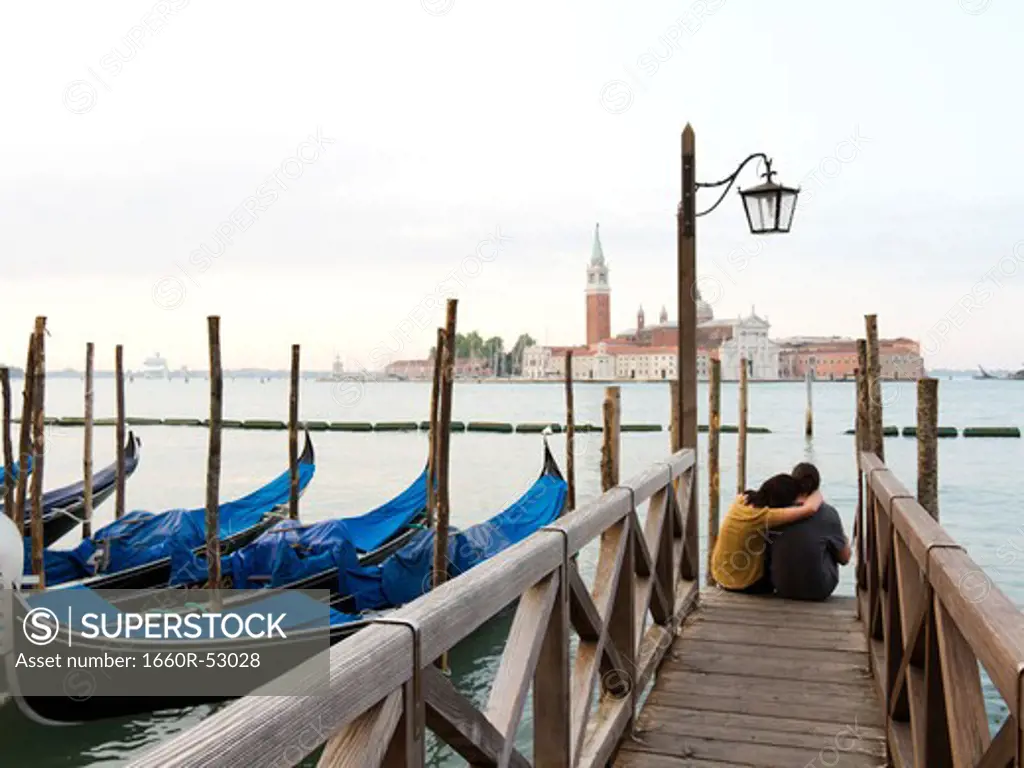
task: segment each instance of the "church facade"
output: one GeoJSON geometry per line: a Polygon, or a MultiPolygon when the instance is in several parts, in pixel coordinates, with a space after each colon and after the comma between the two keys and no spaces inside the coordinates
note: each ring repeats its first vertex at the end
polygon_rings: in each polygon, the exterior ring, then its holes
{"type": "MultiPolygon", "coordinates": [[[[636,327],[611,336],[609,268],[605,258],[598,225],[595,230],[590,260],[586,270],[585,300],[586,322],[586,345],[557,347],[536,345],[523,351],[523,376],[534,379],[563,378],[565,374],[565,356],[570,349],[573,353],[573,377],[582,380],[671,380],[677,378],[678,325],[669,319],[666,308],[662,305],[657,324],[647,325],[642,305],[638,311],[636,327]]],[[[749,379],[778,380],[780,346],[768,338],[770,323],[752,310],[748,317],[716,319],[711,305],[702,299],[697,291],[697,311],[698,379],[708,379],[711,358],[721,360],[723,380],[738,380],[741,359],[747,359],[749,379]]]]}

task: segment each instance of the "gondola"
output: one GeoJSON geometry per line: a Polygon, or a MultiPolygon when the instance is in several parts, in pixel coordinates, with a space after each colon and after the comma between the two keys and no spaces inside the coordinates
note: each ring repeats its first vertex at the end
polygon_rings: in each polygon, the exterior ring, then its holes
{"type": "MultiPolygon", "coordinates": [[[[42,498],[44,546],[49,547],[80,524],[84,514],[84,481],[80,481],[44,493],[42,498]]],[[[92,483],[93,487],[93,509],[97,507],[114,493],[116,486],[116,463],[112,463],[94,474],[92,483]]],[[[141,441],[129,432],[125,449],[125,479],[131,477],[137,467],[140,456],[141,441]]],[[[27,530],[30,520],[30,504],[26,499],[25,525],[27,530]]],[[[0,515],[4,506],[0,503],[0,515]]]]}
{"type": "MultiPolygon", "coordinates": [[[[377,565],[321,569],[307,568],[305,572],[294,571],[296,578],[283,586],[294,589],[315,590],[331,590],[333,608],[348,617],[346,621],[355,625],[349,628],[350,633],[361,627],[359,620],[363,612],[392,609],[409,602],[429,591],[433,564],[434,530],[417,531],[408,543],[377,565]]],[[[558,518],[564,510],[567,486],[545,439],[543,464],[540,476],[521,497],[498,514],[463,531],[450,529],[448,549],[449,577],[454,577],[492,557],[558,518]]]]}
{"type": "MultiPolygon", "coordinates": [[[[358,517],[340,518],[306,524],[291,520],[282,521],[250,543],[223,557],[221,567],[222,578],[226,586],[236,589],[250,589],[288,587],[300,576],[313,572],[337,574],[339,568],[369,566],[379,563],[410,542],[423,528],[427,503],[427,470],[425,470],[403,491],[382,505],[358,517]]],[[[205,583],[208,570],[205,555],[179,549],[173,556],[170,586],[195,587],[205,583]]]]}
{"type": "MultiPolygon", "coordinates": [[[[134,511],[95,532],[92,538],[82,541],[76,548],[66,551],[47,550],[44,554],[47,586],[60,589],[70,586],[85,586],[95,589],[141,590],[166,586],[171,576],[173,552],[184,549],[197,558],[205,545],[205,508],[171,510],[161,513],[134,511]]],[[[272,481],[244,497],[219,505],[221,552],[228,553],[247,544],[283,518],[290,496],[290,472],[287,470],[272,481]]],[[[298,460],[300,494],[307,487],[315,472],[315,456],[311,439],[307,431],[304,448],[298,460]]]]}
{"type": "MultiPolygon", "coordinates": [[[[289,639],[319,638],[321,642],[326,631],[331,646],[373,622],[370,615],[345,613],[346,602],[361,610],[386,611],[417,598],[428,590],[432,566],[433,530],[414,531],[412,540],[377,566],[352,568],[340,574],[338,569],[323,571],[290,583],[283,589],[268,589],[265,597],[253,598],[251,592],[234,601],[228,596],[221,611],[249,614],[288,596],[313,600],[293,587],[329,589],[335,594],[324,618],[323,603],[315,627],[304,628],[298,617],[296,630],[287,632],[289,639]],[[361,585],[358,595],[338,596],[338,583],[352,576],[358,580],[345,583],[361,585]]],[[[452,529],[449,544],[450,577],[454,577],[492,557],[557,519],[565,508],[566,484],[545,442],[544,467],[538,480],[516,501],[496,516],[462,531],[452,529]]],[[[69,691],[67,695],[35,696],[21,693],[14,654],[8,654],[5,668],[11,692],[19,709],[33,720],[48,725],[82,724],[107,718],[135,716],[161,709],[189,707],[235,697],[203,693],[159,697],[123,696],[86,697],[69,691]]],[[[188,652],[198,645],[205,654],[212,643],[220,643],[217,651],[243,653],[254,646],[250,639],[174,641],[162,640],[104,640],[102,645],[61,628],[61,637],[72,636],[72,645],[82,653],[140,653],[140,649],[151,653],[188,652]]],[[[62,616],[67,600],[91,612],[110,614],[124,608],[104,602],[92,589],[76,588],[59,593],[43,592],[29,598],[21,610],[46,606],[62,616]]]]}

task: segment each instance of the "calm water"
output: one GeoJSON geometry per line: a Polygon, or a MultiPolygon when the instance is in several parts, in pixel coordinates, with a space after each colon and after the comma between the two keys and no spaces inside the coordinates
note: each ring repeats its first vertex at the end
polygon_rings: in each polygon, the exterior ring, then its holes
{"type": "MultiPolygon", "coordinates": [[[[1020,607],[1024,602],[1024,522],[1015,481],[1024,463],[1024,440],[960,439],[940,440],[940,504],[943,523],[1020,607]]],[[[853,424],[853,384],[821,383],[814,390],[816,437],[803,439],[804,384],[753,384],[749,423],[772,428],[773,434],[748,437],[748,479],[751,484],[806,459],[820,467],[826,496],[841,512],[850,533],[856,496],[853,441],[842,432],[853,424]]],[[[426,454],[425,434],[314,433],[318,471],[300,505],[305,520],[360,514],[402,489],[422,468],[426,454]]],[[[216,709],[205,707],[83,727],[45,729],[31,724],[9,705],[0,710],[0,764],[21,766],[117,766],[135,751],[191,726],[216,709]]],[[[541,437],[534,435],[455,434],[451,443],[453,524],[468,525],[493,515],[533,482],[541,462],[541,437]]],[[[128,508],[153,510],[203,505],[207,431],[195,428],[141,427],[142,461],[127,486],[128,508]]],[[[301,418],[332,420],[420,420],[427,417],[429,386],[417,383],[330,384],[309,381],[302,384],[301,418]]],[[[454,394],[455,420],[543,421],[564,419],[564,391],[560,384],[457,384],[454,394]]],[[[1020,425],[1024,420],[1024,383],[944,379],[940,385],[940,424],[953,426],[1020,425]]],[[[285,469],[287,462],[287,433],[228,431],[224,433],[221,499],[242,495],[285,469]]],[[[208,411],[208,384],[200,380],[164,382],[138,380],[126,386],[128,410],[131,415],[205,417],[208,411]]],[[[505,617],[490,623],[456,649],[451,659],[454,683],[478,702],[486,701],[489,682],[503,646],[509,620],[505,617]]],[[[287,381],[238,380],[225,382],[225,418],[287,418],[287,381]]],[[[53,428],[48,434],[46,485],[64,484],[80,477],[82,430],[53,428]]],[[[622,387],[623,422],[668,422],[668,387],[661,384],[629,384],[622,387]]],[[[623,480],[665,455],[669,448],[668,432],[622,435],[623,480]]],[[[581,502],[598,494],[600,434],[577,435],[577,487],[581,502]]],[[[906,426],[915,423],[915,389],[912,383],[884,384],[885,423],[906,426]]],[[[54,415],[81,414],[82,383],[57,379],[47,384],[47,413],[54,415]]],[[[915,441],[893,437],[886,442],[888,464],[911,487],[916,467],[915,441]]],[[[577,422],[599,422],[603,385],[579,385],[576,389],[577,422]]],[[[721,435],[723,511],[735,488],[735,435],[721,435]]],[[[96,428],[96,465],[114,459],[114,429],[96,428]]],[[[96,382],[96,417],[114,415],[112,381],[96,382]]],[[[735,423],[737,396],[735,384],[723,385],[723,423],[735,423]]],[[[554,435],[550,442],[560,460],[564,457],[564,436],[554,435]]],[[[97,509],[98,525],[111,519],[113,503],[97,509]]],[[[852,569],[845,568],[840,591],[852,593],[852,569]]],[[[698,398],[702,422],[706,423],[707,391],[702,386],[698,398]]],[[[1001,705],[990,691],[992,718],[1002,718],[1001,705]]],[[[456,764],[434,747],[434,764],[456,764]]],[[[528,744],[528,721],[519,735],[525,752],[528,744]]],[[[703,509],[707,496],[705,472],[700,496],[703,509]]],[[[78,543],[72,533],[59,546],[78,543]]],[[[702,434],[700,462],[706,459],[702,434]]]]}

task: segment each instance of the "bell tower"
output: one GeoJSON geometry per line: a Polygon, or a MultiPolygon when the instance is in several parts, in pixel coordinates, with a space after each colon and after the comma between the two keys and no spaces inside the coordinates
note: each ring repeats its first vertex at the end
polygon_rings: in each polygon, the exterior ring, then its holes
{"type": "Polygon", "coordinates": [[[596,224],[590,262],[587,268],[586,300],[587,322],[587,346],[591,347],[611,336],[610,315],[610,288],[608,280],[608,271],[599,235],[599,224],[596,224]]]}

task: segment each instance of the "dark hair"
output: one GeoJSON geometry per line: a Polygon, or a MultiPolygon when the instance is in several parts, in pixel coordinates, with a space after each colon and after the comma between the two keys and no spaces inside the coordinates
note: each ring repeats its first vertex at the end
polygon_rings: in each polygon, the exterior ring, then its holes
{"type": "Polygon", "coordinates": [[[752,506],[760,507],[783,508],[793,506],[799,491],[796,480],[790,474],[778,474],[768,479],[755,491],[749,490],[745,492],[747,503],[752,506]]]}
{"type": "Polygon", "coordinates": [[[796,465],[792,472],[792,476],[797,483],[800,495],[808,495],[819,489],[820,485],[820,475],[818,469],[811,463],[803,462],[796,465]]]}

